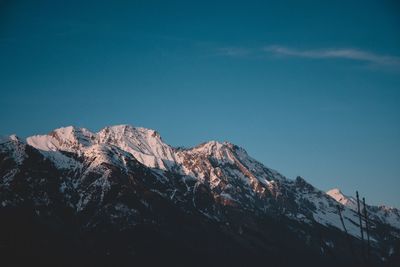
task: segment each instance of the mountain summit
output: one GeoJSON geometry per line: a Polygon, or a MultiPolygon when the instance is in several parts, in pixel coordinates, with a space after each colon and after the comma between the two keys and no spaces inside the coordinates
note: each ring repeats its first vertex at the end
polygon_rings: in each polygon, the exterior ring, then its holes
{"type": "Polygon", "coordinates": [[[6,245],[10,251],[23,250],[27,253],[33,251],[33,259],[53,265],[61,258],[70,265],[127,265],[131,262],[156,266],[166,263],[172,266],[182,266],[207,264],[213,266],[242,266],[246,264],[260,264],[266,257],[273,265],[290,266],[297,262],[311,266],[343,264],[347,266],[360,263],[368,256],[369,264],[381,265],[390,264],[397,255],[400,236],[400,212],[394,208],[366,206],[368,221],[364,217],[361,227],[370,237],[369,254],[360,248],[367,246],[366,237],[362,240],[355,198],[344,196],[337,188],[324,193],[300,177],[291,180],[249,156],[243,148],[227,142],[210,141],[191,148],[175,148],[165,143],[157,131],[126,125],[118,125],[105,128],[96,133],[83,128],[67,127],[56,129],[47,134],[29,137],[24,141],[14,136],[0,139],[0,206],[4,235],[13,237],[5,241],[13,243],[16,235],[22,243],[28,241],[38,246],[29,250],[18,245],[6,245]],[[79,263],[68,256],[79,255],[85,260],[79,263]],[[32,239],[32,232],[41,234],[32,239]]]}
{"type": "Polygon", "coordinates": [[[352,197],[347,196],[343,194],[340,190],[340,189],[335,188],[326,192],[326,193],[338,202],[342,204],[347,207],[352,208],[350,209],[356,210],[357,208],[357,204],[356,200],[352,197]]]}

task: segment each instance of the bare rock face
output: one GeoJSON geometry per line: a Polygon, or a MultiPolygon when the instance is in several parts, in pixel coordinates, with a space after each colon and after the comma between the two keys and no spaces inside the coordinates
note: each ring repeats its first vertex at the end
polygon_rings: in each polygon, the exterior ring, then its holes
{"type": "Polygon", "coordinates": [[[175,148],[164,143],[157,131],[125,125],[120,125],[105,128],[97,133],[74,127],[68,127],[57,129],[46,135],[31,136],[25,141],[13,136],[0,139],[0,242],[2,257],[9,266],[25,266],[29,263],[53,266],[129,266],[133,264],[151,266],[237,266],[252,265],[291,266],[295,265],[320,266],[352,266],[366,264],[373,266],[394,266],[399,256],[400,226],[400,212],[394,208],[366,206],[369,215],[370,253],[366,254],[367,242],[361,242],[359,220],[355,207],[354,198],[345,196],[337,188],[326,193],[314,187],[301,177],[291,180],[250,157],[244,149],[230,143],[211,141],[192,148],[175,148]],[[338,211],[338,205],[346,228],[345,233],[338,211]],[[21,253],[28,257],[18,257],[21,253]]]}

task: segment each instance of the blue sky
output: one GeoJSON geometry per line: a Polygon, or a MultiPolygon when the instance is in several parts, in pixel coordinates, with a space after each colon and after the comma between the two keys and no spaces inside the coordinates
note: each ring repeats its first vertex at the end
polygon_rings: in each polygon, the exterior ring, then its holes
{"type": "Polygon", "coordinates": [[[372,203],[384,203],[400,207],[400,5],[394,1],[295,1],[167,1],[33,1],[0,1],[0,135],[15,134],[23,136],[47,132],[57,127],[71,125],[82,126],[95,131],[105,126],[122,123],[157,129],[168,144],[192,146],[207,140],[227,140],[246,148],[250,155],[292,179],[299,174],[324,191],[337,186],[350,195],[357,189],[372,203]]]}

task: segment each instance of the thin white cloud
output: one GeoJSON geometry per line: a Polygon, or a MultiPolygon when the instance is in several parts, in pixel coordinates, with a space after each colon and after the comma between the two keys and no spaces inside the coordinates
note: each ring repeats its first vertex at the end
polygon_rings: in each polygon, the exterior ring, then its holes
{"type": "Polygon", "coordinates": [[[376,65],[385,66],[400,67],[400,57],[393,56],[387,55],[383,55],[357,49],[346,48],[342,49],[326,49],[304,50],[293,49],[288,47],[274,45],[276,46],[268,46],[263,48],[264,51],[278,55],[282,55],[286,56],[307,58],[318,59],[344,59],[362,61],[376,65]]]}

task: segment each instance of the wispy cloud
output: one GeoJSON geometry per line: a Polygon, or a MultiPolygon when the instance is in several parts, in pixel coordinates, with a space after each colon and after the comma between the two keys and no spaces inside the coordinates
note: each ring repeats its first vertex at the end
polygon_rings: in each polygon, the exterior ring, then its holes
{"type": "Polygon", "coordinates": [[[273,45],[275,46],[267,46],[263,48],[264,51],[278,55],[316,59],[344,59],[361,61],[369,63],[374,65],[385,66],[400,67],[400,57],[395,56],[378,54],[358,49],[347,48],[333,49],[324,49],[302,50],[295,49],[283,46],[273,45]]]}
{"type": "Polygon", "coordinates": [[[400,70],[400,57],[391,55],[380,54],[356,48],[333,48],[311,49],[298,49],[280,45],[271,45],[257,48],[251,47],[240,47],[236,46],[222,47],[217,49],[217,55],[240,58],[255,58],[259,59],[264,58],[266,54],[279,56],[303,58],[316,59],[342,59],[363,62],[368,67],[392,70],[400,70]]]}

